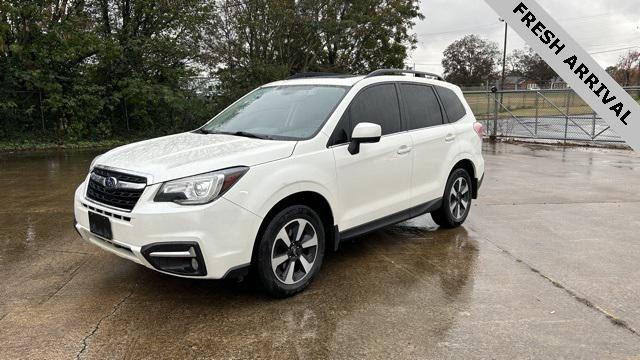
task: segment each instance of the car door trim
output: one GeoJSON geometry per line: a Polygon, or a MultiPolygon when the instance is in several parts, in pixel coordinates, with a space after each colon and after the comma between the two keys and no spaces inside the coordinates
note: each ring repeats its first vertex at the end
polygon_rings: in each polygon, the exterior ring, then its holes
{"type": "Polygon", "coordinates": [[[344,231],[339,231],[339,241],[345,240],[364,235],[384,227],[396,224],[403,221],[437,210],[442,206],[442,198],[438,198],[422,204],[384,217],[352,228],[344,231]]]}

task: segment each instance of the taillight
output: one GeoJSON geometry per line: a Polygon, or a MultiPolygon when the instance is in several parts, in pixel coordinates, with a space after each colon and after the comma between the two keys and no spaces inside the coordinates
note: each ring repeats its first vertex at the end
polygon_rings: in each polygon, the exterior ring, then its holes
{"type": "Polygon", "coordinates": [[[483,124],[479,122],[475,122],[473,126],[474,130],[481,139],[484,135],[484,128],[483,124]]]}

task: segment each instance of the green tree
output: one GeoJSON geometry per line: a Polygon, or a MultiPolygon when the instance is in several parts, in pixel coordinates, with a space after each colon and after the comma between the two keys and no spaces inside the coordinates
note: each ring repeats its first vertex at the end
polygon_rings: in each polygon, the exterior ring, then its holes
{"type": "Polygon", "coordinates": [[[217,105],[192,90],[191,77],[197,73],[202,49],[203,28],[212,16],[213,6],[210,1],[200,0],[171,1],[127,0],[50,0],[32,1],[2,0],[0,4],[0,115],[0,136],[6,138],[12,135],[35,134],[56,140],[98,138],[131,134],[154,134],[176,131],[195,126],[210,116],[217,105]]]}
{"type": "Polygon", "coordinates": [[[215,73],[219,76],[219,94],[228,101],[237,97],[251,88],[263,83],[284,78],[297,72],[316,71],[350,73],[360,73],[383,67],[402,67],[409,51],[415,46],[416,38],[410,31],[416,19],[422,18],[417,0],[386,1],[382,0],[367,0],[349,1],[327,0],[314,1],[310,0],[291,1],[265,0],[251,0],[235,1],[221,0],[215,18],[210,25],[212,30],[206,43],[208,47],[208,64],[216,69],[215,73]]]}
{"type": "Polygon", "coordinates": [[[0,135],[6,136],[11,133],[20,132],[45,132],[53,136],[59,136],[72,126],[73,120],[87,121],[98,114],[100,107],[100,86],[96,86],[86,75],[89,59],[96,54],[96,38],[90,31],[91,23],[84,11],[84,1],[79,0],[63,1],[50,1],[37,2],[9,1],[0,1],[0,95],[0,116],[3,120],[0,126],[0,135]],[[45,108],[48,116],[43,116],[45,108]]]}
{"type": "Polygon", "coordinates": [[[635,86],[640,84],[640,51],[630,51],[620,57],[616,65],[607,69],[611,75],[617,82],[623,86],[635,86]]]}
{"type": "Polygon", "coordinates": [[[404,68],[404,62],[410,50],[414,49],[417,42],[416,35],[410,32],[414,25],[416,19],[425,19],[419,11],[419,2],[409,0],[397,1],[367,0],[353,1],[326,0],[311,2],[320,4],[317,21],[319,45],[321,49],[318,64],[331,70],[358,73],[362,73],[381,68],[404,68]]]}
{"type": "Polygon", "coordinates": [[[518,76],[539,82],[548,81],[557,76],[556,72],[532,49],[528,48],[523,50],[519,49],[514,50],[508,58],[508,74],[511,76],[518,76]]]}
{"type": "Polygon", "coordinates": [[[0,139],[34,136],[59,141],[109,138],[125,136],[149,136],[191,129],[208,119],[220,108],[255,86],[303,71],[363,72],[380,67],[402,67],[408,52],[415,46],[416,38],[411,32],[415,19],[422,18],[417,0],[363,0],[349,1],[327,0],[182,0],[40,0],[36,1],[0,0],[0,139]],[[217,77],[215,82],[195,78],[203,75],[217,77]],[[198,82],[213,87],[214,91],[199,87],[198,82]]]}
{"type": "Polygon", "coordinates": [[[476,35],[468,35],[454,42],[445,49],[442,63],[446,80],[458,84],[479,84],[497,79],[497,72],[496,68],[500,54],[497,43],[483,39],[476,35]]]}
{"type": "Polygon", "coordinates": [[[189,79],[198,73],[194,65],[200,60],[203,34],[201,30],[209,21],[213,8],[209,1],[201,0],[166,1],[144,0],[97,0],[90,3],[88,10],[95,24],[95,31],[100,39],[100,47],[92,73],[95,82],[105,87],[107,92],[106,109],[112,111],[105,126],[114,127],[120,131],[125,130],[157,132],[161,130],[177,131],[187,125],[175,117],[192,94],[187,88],[189,79]]]}

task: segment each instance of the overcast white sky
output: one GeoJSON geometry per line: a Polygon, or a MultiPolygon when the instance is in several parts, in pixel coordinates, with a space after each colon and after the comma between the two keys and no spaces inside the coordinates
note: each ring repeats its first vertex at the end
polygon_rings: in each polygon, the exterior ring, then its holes
{"type": "MultiPolygon", "coordinates": [[[[591,55],[604,67],[615,64],[620,56],[626,53],[630,49],[610,51],[634,46],[640,51],[640,4],[638,0],[537,0],[540,4],[553,16],[578,43],[590,53],[602,52],[591,55]]],[[[478,34],[484,38],[497,42],[501,52],[504,38],[504,24],[498,21],[499,16],[482,0],[421,0],[421,10],[426,18],[415,25],[414,30],[418,36],[418,44],[408,60],[408,65],[415,63],[418,70],[442,73],[441,59],[444,49],[452,42],[468,34],[478,34]]],[[[507,54],[516,48],[523,48],[526,44],[515,32],[509,29],[508,46],[507,54]]]]}

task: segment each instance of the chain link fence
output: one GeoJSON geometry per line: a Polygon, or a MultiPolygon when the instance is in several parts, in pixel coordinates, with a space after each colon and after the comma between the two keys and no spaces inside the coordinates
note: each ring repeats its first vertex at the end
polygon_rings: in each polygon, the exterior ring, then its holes
{"type": "MultiPolygon", "coordinates": [[[[625,142],[571,89],[519,90],[503,91],[495,93],[483,87],[463,92],[477,119],[484,123],[487,135],[501,138],[541,140],[545,141],[621,143],[625,142]]],[[[215,113],[215,94],[211,92],[211,79],[206,78],[190,84],[198,88],[187,97],[163,92],[150,96],[123,97],[110,107],[109,122],[94,120],[83,125],[87,128],[98,129],[107,125],[113,128],[102,131],[100,135],[111,135],[126,134],[144,129],[151,132],[156,127],[173,130],[194,128],[215,113]]],[[[0,138],[9,133],[46,134],[56,129],[68,132],[83,123],[79,120],[59,116],[60,109],[53,107],[49,100],[52,95],[38,91],[20,91],[9,94],[0,89],[0,138]],[[5,97],[11,101],[1,101],[5,97]]],[[[640,86],[624,88],[632,97],[640,102],[640,86]]]]}
{"type": "MultiPolygon", "coordinates": [[[[503,91],[495,93],[488,91],[465,91],[464,95],[478,120],[484,123],[487,135],[501,138],[547,140],[545,141],[581,142],[623,143],[622,138],[617,134],[571,89],[549,90],[533,90],[503,91]]],[[[640,87],[630,87],[624,89],[635,99],[640,101],[640,87]]]]}

